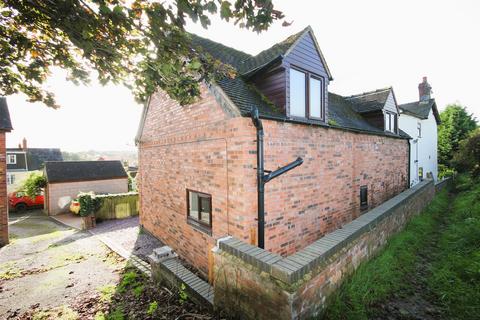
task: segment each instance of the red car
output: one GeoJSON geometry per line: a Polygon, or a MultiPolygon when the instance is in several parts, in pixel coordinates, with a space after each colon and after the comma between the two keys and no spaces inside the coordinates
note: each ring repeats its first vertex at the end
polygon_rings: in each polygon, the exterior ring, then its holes
{"type": "Polygon", "coordinates": [[[33,199],[25,195],[24,192],[14,192],[9,195],[9,207],[11,210],[20,211],[25,211],[26,209],[35,208],[43,208],[44,202],[44,195],[42,194],[38,195],[33,199]]]}

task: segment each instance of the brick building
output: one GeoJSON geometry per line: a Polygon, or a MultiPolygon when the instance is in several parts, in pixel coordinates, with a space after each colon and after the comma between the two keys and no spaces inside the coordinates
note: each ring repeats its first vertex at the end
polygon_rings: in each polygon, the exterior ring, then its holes
{"type": "Polygon", "coordinates": [[[178,254],[204,273],[209,271],[209,250],[219,238],[229,235],[255,245],[263,239],[265,249],[286,256],[292,254],[404,190],[408,183],[408,136],[398,129],[398,109],[393,90],[388,88],[346,97],[328,92],[328,86],[332,76],[310,27],[255,56],[192,35],[193,44],[214,57],[237,68],[238,76],[203,85],[200,99],[191,105],[181,106],[161,91],[153,95],[145,107],[138,133],[139,161],[140,221],[145,229],[176,250],[178,254]],[[265,184],[264,224],[260,222],[257,151],[257,129],[251,118],[253,105],[257,108],[264,135],[264,169],[274,170],[300,157],[304,163],[265,184]]]}
{"type": "Polygon", "coordinates": [[[7,193],[6,170],[7,172],[6,163],[6,132],[9,132],[13,129],[11,123],[7,102],[5,97],[0,97],[0,247],[8,243],[9,242],[8,229],[8,204],[7,193]]]}

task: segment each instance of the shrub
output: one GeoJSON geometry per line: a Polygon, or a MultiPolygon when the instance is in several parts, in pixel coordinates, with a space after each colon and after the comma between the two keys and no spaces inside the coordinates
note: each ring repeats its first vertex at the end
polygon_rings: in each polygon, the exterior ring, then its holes
{"type": "Polygon", "coordinates": [[[471,174],[475,178],[480,178],[480,129],[476,129],[468,138],[460,142],[459,152],[456,153],[453,159],[453,163],[457,170],[461,172],[466,172],[471,174]]]}
{"type": "Polygon", "coordinates": [[[39,194],[46,185],[46,178],[41,173],[33,172],[28,177],[25,181],[22,186],[22,191],[24,191],[26,195],[32,198],[39,194]]]}
{"type": "Polygon", "coordinates": [[[445,165],[441,164],[439,164],[438,167],[438,178],[441,179],[445,178],[452,177],[455,175],[455,170],[445,165]]]}
{"type": "Polygon", "coordinates": [[[79,212],[80,216],[87,216],[91,214],[94,214],[100,208],[101,202],[101,198],[97,198],[93,192],[88,192],[90,193],[80,193],[77,198],[80,204],[80,208],[79,212]]]}

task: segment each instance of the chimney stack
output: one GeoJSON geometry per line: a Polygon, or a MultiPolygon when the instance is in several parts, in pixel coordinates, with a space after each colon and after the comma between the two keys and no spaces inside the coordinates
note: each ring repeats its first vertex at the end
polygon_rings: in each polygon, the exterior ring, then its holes
{"type": "Polygon", "coordinates": [[[22,143],[22,148],[25,152],[27,149],[27,142],[26,138],[23,138],[22,143]]]}
{"type": "Polygon", "coordinates": [[[419,92],[419,100],[420,102],[425,101],[427,101],[431,99],[432,88],[428,82],[427,83],[427,78],[425,75],[423,78],[422,84],[421,82],[418,86],[419,92]]]}

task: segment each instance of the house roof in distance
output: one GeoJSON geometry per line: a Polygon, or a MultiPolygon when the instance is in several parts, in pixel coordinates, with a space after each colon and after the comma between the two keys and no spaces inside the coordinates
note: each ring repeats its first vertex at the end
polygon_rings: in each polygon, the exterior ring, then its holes
{"type": "Polygon", "coordinates": [[[433,113],[436,120],[437,124],[440,124],[441,122],[436,103],[434,99],[430,99],[425,101],[419,101],[398,105],[402,113],[408,114],[421,119],[427,119],[431,110],[433,110],[433,113]]]}
{"type": "Polygon", "coordinates": [[[45,173],[48,183],[81,181],[102,180],[121,178],[127,178],[127,174],[120,160],[113,160],[111,161],[49,161],[45,162],[45,173]]]}
{"type": "Polygon", "coordinates": [[[63,156],[59,148],[27,148],[26,150],[21,148],[7,148],[6,151],[7,153],[12,152],[25,152],[28,166],[28,170],[38,170],[42,169],[45,162],[48,161],[63,161],[63,156]]]}
{"type": "Polygon", "coordinates": [[[357,112],[364,113],[373,111],[382,110],[388,98],[391,91],[390,87],[387,88],[379,89],[373,91],[365,92],[361,94],[353,95],[346,97],[345,98],[353,103],[357,112]]]}
{"type": "Polygon", "coordinates": [[[9,131],[13,129],[8,108],[8,105],[5,97],[0,97],[0,130],[9,131]]]}

